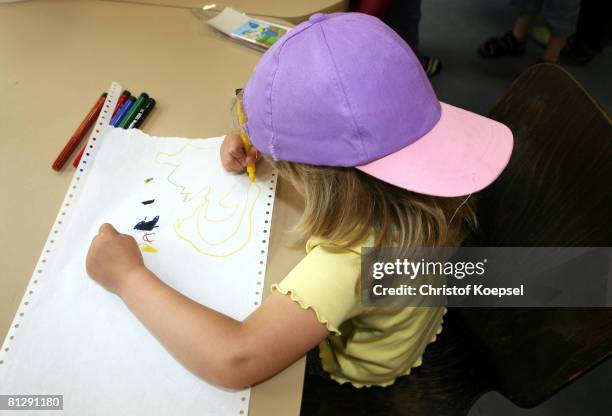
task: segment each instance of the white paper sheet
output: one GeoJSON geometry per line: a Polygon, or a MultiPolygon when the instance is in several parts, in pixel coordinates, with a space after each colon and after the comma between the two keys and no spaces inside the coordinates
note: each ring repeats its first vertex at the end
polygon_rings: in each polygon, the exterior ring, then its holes
{"type": "MultiPolygon", "coordinates": [[[[131,313],[118,297],[104,290],[86,275],[85,260],[90,242],[102,223],[110,222],[122,233],[133,235],[139,243],[152,247],[157,252],[143,252],[146,265],[166,283],[198,302],[242,321],[261,303],[276,179],[272,172],[258,169],[256,182],[251,185],[246,175],[226,174],[219,161],[220,138],[206,139],[154,138],[139,131],[109,128],[87,160],[87,168],[75,176],[55,224],[0,353],[0,394],[63,394],[65,415],[240,415],[248,412],[250,390],[230,391],[213,386],[192,375],[175,360],[131,313]],[[157,226],[150,232],[133,229],[138,222],[151,220],[159,215],[157,226]],[[147,205],[141,203],[152,199],[156,201],[147,205]]],[[[32,411],[34,415],[59,414],[53,411],[32,411]]]]}
{"type": "Polygon", "coordinates": [[[208,21],[207,23],[218,30],[228,35],[245,23],[249,21],[250,17],[233,9],[229,7],[225,7],[218,15],[208,21]]]}

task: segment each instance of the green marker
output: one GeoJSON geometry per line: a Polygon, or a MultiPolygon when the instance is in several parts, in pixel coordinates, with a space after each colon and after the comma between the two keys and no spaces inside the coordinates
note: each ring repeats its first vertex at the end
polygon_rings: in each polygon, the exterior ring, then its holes
{"type": "Polygon", "coordinates": [[[125,129],[127,129],[134,119],[142,107],[144,107],[149,100],[149,97],[147,93],[143,92],[133,104],[129,109],[127,114],[122,118],[120,123],[118,127],[125,129]]]}

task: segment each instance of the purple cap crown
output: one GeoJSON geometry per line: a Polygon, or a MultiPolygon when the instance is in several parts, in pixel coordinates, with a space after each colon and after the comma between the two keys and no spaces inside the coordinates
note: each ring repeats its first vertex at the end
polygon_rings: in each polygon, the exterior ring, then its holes
{"type": "Polygon", "coordinates": [[[316,14],[294,28],[277,42],[264,54],[244,91],[244,106],[248,121],[244,127],[254,146],[262,152],[271,155],[274,159],[318,165],[337,166],[358,166],[382,158],[411,144],[429,132],[440,119],[441,109],[440,104],[419,61],[406,43],[391,29],[375,17],[359,13],[335,13],[330,15],[316,14]]]}

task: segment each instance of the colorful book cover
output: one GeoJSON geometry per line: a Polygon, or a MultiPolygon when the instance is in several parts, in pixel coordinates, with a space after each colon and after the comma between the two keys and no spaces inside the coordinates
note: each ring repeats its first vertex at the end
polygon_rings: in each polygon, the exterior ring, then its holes
{"type": "Polygon", "coordinates": [[[262,21],[250,20],[243,24],[233,31],[231,35],[233,37],[239,38],[255,44],[263,48],[267,49],[273,45],[277,40],[287,32],[287,28],[282,27],[277,25],[273,25],[262,21]]]}

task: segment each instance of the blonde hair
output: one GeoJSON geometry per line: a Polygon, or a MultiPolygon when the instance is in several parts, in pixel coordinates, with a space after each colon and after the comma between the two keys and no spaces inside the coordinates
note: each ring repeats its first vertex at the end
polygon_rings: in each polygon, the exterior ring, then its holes
{"type": "MultiPolygon", "coordinates": [[[[311,165],[285,161],[276,161],[264,154],[264,159],[277,170],[279,175],[304,188],[305,208],[300,220],[294,229],[304,237],[316,236],[331,242],[324,247],[333,251],[341,251],[364,242],[371,235],[375,237],[374,247],[398,247],[405,249],[416,247],[458,247],[477,225],[474,200],[471,196],[450,198],[438,197],[411,192],[382,181],[351,167],[335,167],[311,165]]],[[[237,100],[242,99],[241,91],[237,92],[237,100]]]]}
{"type": "Polygon", "coordinates": [[[305,237],[314,236],[333,242],[332,250],[342,250],[362,243],[373,233],[375,240],[374,247],[457,247],[463,242],[470,230],[476,228],[476,219],[473,197],[444,198],[414,193],[379,180],[354,168],[319,166],[283,161],[275,161],[266,156],[266,160],[274,166],[280,175],[304,187],[305,210],[295,229],[305,237]]]}

